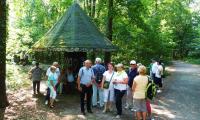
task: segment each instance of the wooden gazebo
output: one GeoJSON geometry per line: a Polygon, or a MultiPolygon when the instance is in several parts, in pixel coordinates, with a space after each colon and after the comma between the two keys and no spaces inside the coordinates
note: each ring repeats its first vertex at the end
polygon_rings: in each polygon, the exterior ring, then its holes
{"type": "Polygon", "coordinates": [[[50,30],[38,41],[31,48],[35,51],[56,51],[65,52],[66,57],[74,59],[76,58],[80,59],[82,57],[86,58],[86,53],[89,52],[96,52],[100,51],[107,52],[111,52],[116,50],[116,46],[113,45],[110,40],[105,37],[98,29],[92,21],[91,19],[79,5],[79,4],[75,3],[71,5],[71,6],[50,30]]]}

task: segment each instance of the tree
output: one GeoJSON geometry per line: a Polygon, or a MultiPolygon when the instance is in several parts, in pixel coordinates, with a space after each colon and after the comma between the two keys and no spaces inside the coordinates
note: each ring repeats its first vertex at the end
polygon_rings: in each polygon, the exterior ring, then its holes
{"type": "Polygon", "coordinates": [[[0,92],[0,119],[2,120],[4,116],[4,112],[6,107],[8,106],[8,102],[6,92],[6,87],[5,83],[6,75],[6,62],[5,64],[6,58],[6,38],[7,34],[6,27],[7,23],[6,25],[6,0],[1,0],[0,3],[0,52],[1,50],[0,54],[1,58],[0,59],[0,69],[1,67],[0,74],[0,89],[1,87],[0,92]]]}
{"type": "MultiPolygon", "coordinates": [[[[112,41],[113,29],[113,0],[109,0],[108,3],[108,14],[107,29],[107,38],[111,41],[112,41]]],[[[105,63],[109,63],[111,60],[111,53],[109,52],[105,52],[105,61],[104,59],[105,63]]]]}

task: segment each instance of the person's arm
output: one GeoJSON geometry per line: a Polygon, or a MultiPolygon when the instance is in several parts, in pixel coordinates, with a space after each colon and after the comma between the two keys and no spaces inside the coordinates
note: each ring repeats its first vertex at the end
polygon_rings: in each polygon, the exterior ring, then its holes
{"type": "Polygon", "coordinates": [[[123,81],[116,82],[119,84],[128,84],[128,78],[124,78],[123,81]]]}
{"type": "Polygon", "coordinates": [[[92,71],[93,75],[92,76],[92,83],[96,85],[97,87],[98,85],[95,79],[96,79],[96,75],[95,77],[96,72],[95,67],[92,67],[92,71]]]}
{"type": "Polygon", "coordinates": [[[128,75],[126,73],[122,76],[124,76],[124,79],[122,81],[118,81],[117,83],[122,84],[128,84],[128,75]]]}
{"type": "Polygon", "coordinates": [[[136,82],[134,80],[132,87],[132,91],[135,92],[136,84],[136,82]]]}
{"type": "Polygon", "coordinates": [[[78,90],[81,91],[82,91],[82,89],[80,85],[80,78],[79,74],[77,80],[78,90]]]}
{"type": "Polygon", "coordinates": [[[95,80],[94,72],[95,71],[91,70],[92,75],[91,78],[91,82],[86,85],[88,87],[89,87],[95,82],[93,81],[97,82],[95,80]]]}
{"type": "Polygon", "coordinates": [[[33,72],[33,69],[32,67],[28,73],[30,76],[33,72]]]}
{"type": "Polygon", "coordinates": [[[81,89],[80,83],[81,77],[83,73],[83,69],[80,69],[78,74],[77,81],[77,86],[79,91],[82,91],[82,87],[81,89]]]}

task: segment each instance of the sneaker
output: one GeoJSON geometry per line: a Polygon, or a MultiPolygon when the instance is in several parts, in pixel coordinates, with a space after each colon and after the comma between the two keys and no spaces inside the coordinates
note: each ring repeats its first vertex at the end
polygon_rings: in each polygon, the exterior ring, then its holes
{"type": "Polygon", "coordinates": [[[157,93],[161,93],[163,91],[161,90],[157,90],[157,93]]]}
{"type": "Polygon", "coordinates": [[[108,112],[104,109],[103,112],[104,113],[108,112]]]}
{"type": "Polygon", "coordinates": [[[45,105],[48,105],[48,100],[46,100],[45,103],[45,105]]]}
{"type": "Polygon", "coordinates": [[[122,117],[119,115],[118,115],[114,118],[119,119],[122,117]]]}
{"type": "Polygon", "coordinates": [[[80,112],[83,114],[81,115],[86,115],[86,113],[84,112],[80,112]]]}
{"type": "Polygon", "coordinates": [[[129,105],[128,104],[123,108],[128,109],[129,107],[129,105]]]}
{"type": "Polygon", "coordinates": [[[135,112],[136,111],[133,107],[131,110],[131,112],[135,112]]]}

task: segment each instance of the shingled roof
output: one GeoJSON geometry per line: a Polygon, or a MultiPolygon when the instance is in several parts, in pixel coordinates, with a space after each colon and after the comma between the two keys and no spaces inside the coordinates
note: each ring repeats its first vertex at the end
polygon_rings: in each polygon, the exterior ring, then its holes
{"type": "Polygon", "coordinates": [[[74,3],[64,14],[56,24],[38,41],[32,46],[33,50],[37,51],[46,50],[59,51],[74,52],[78,52],[80,51],[84,52],[93,51],[107,51],[107,52],[116,50],[116,46],[112,45],[111,41],[104,36],[93,23],[90,17],[87,16],[87,15],[77,3],[74,3]]]}

